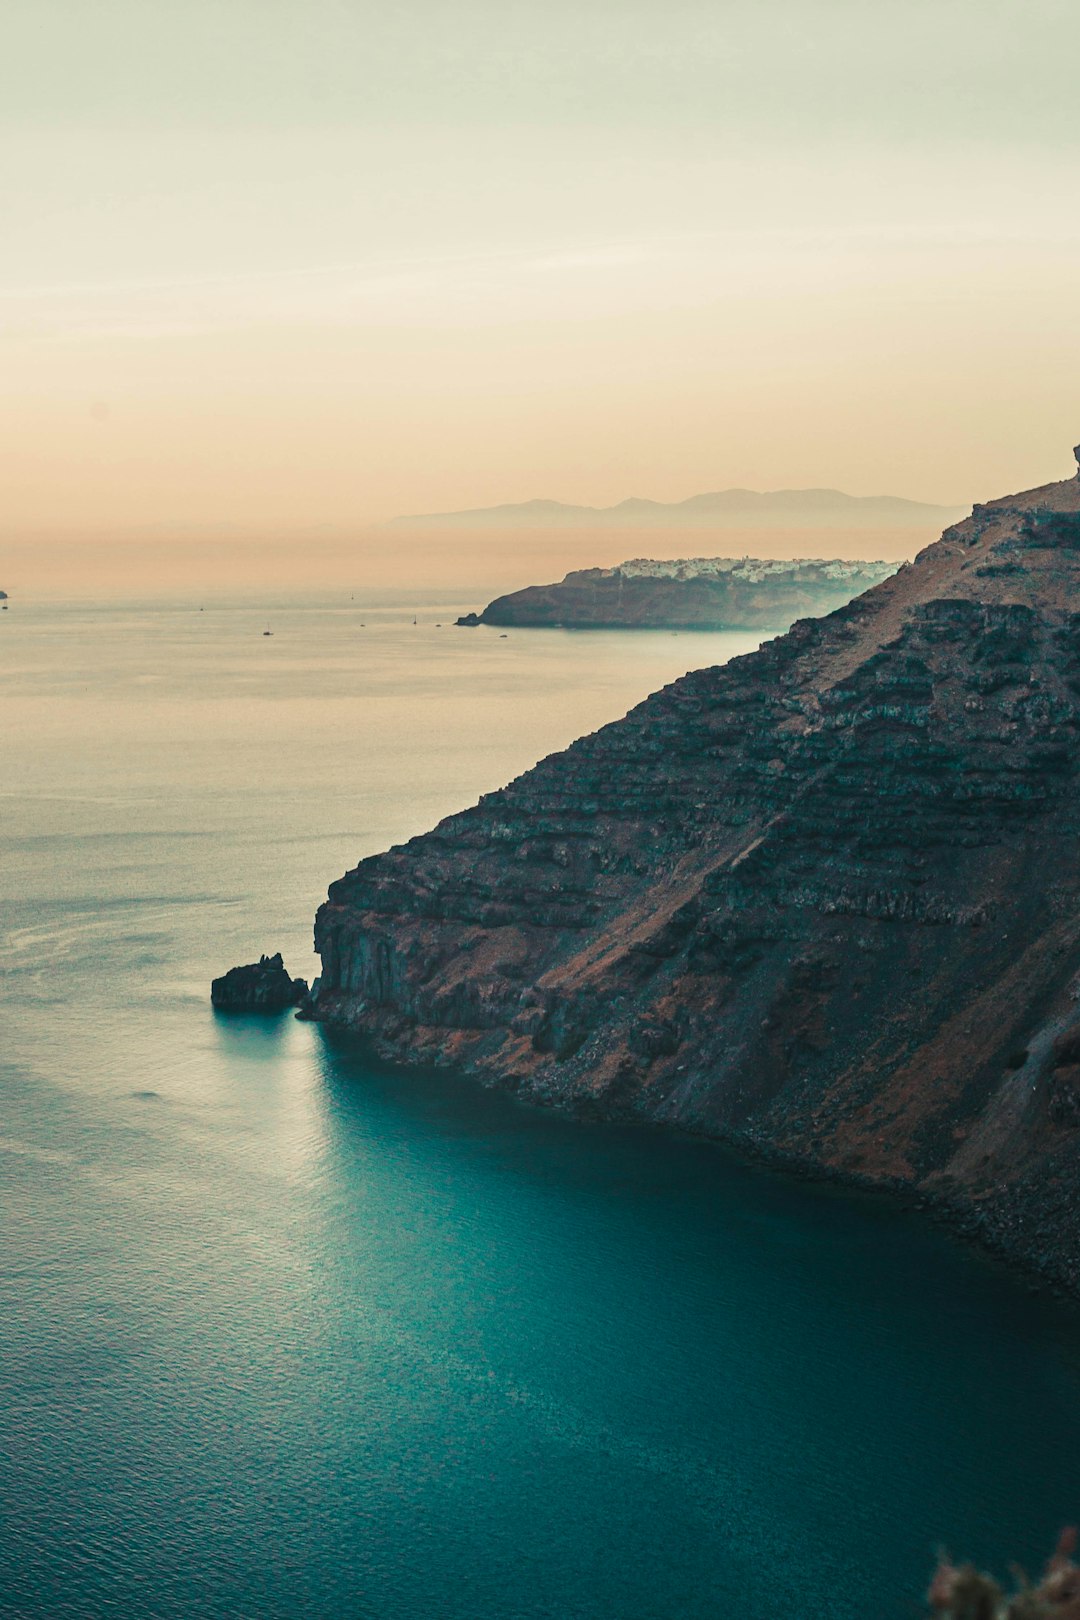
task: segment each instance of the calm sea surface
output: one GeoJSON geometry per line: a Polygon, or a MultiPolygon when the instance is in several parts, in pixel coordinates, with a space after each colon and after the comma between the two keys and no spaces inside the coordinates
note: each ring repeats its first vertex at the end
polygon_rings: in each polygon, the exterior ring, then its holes
{"type": "Polygon", "coordinates": [[[751,637],[454,630],[449,605],[295,601],[245,608],[13,606],[0,617],[0,1425],[0,1611],[19,1616],[371,1617],[380,1620],[720,1620],[887,1620],[914,1615],[937,1542],[985,1560],[1039,1560],[1061,1523],[1080,1514],[1080,1335],[1076,1318],[888,1204],[809,1187],[742,1165],[712,1146],[646,1131],[571,1124],[446,1077],[391,1075],[313,1025],[214,1017],[207,1000],[210,976],[269,949],[309,976],[311,917],[327,883],[362,856],[419,831],[685,670],[749,648],[751,637]]]}

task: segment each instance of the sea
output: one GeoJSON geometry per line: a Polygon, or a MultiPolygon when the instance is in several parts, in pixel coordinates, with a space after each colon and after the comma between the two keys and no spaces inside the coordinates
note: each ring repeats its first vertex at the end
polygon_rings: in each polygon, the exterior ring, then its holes
{"type": "Polygon", "coordinates": [[[216,1016],[208,999],[213,975],[280,949],[292,973],[312,976],[311,919],[328,883],[365,856],[421,832],[687,670],[752,649],[757,636],[454,628],[462,603],[424,593],[258,595],[240,601],[13,600],[0,625],[0,1610],[17,1617],[388,1620],[896,1620],[917,1615],[939,1545],[988,1565],[1040,1565],[1062,1525],[1080,1517],[1080,1320],[1075,1312],[886,1198],[815,1185],[745,1163],[721,1146],[649,1128],[575,1123],[446,1073],[398,1072],[371,1061],[355,1041],[298,1020],[216,1016]]]}

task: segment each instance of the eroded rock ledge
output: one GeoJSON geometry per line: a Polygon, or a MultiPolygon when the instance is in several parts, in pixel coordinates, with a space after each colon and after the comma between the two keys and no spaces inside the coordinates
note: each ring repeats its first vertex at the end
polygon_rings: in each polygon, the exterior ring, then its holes
{"type": "Polygon", "coordinates": [[[316,1016],[366,1032],[386,1056],[461,1067],[536,1100],[602,1115],[642,1117],[736,1140],[822,1173],[856,1177],[942,1201],[996,1245],[1077,1289],[1080,1279],[1080,484],[1074,479],[981,506],[898,573],[825,618],[804,621],[754,654],[690,674],[421,838],[364,862],[333,885],[315,923],[323,967],[316,1016]]]}

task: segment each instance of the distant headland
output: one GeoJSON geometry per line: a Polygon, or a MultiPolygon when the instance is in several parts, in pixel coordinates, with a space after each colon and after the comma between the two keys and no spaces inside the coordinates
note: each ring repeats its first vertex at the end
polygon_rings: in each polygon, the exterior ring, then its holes
{"type": "Polygon", "coordinates": [[[782,629],[799,617],[827,613],[896,572],[896,562],[714,557],[675,560],[633,559],[614,567],[570,571],[560,583],[528,587],[496,598],[480,613],[471,613],[456,620],[459,626],[493,625],[514,627],[720,629],[782,629]]]}

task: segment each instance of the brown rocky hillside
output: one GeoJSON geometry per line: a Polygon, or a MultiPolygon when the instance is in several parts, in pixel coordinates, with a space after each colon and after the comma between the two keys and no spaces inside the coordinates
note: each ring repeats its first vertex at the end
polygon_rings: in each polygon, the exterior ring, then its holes
{"type": "Polygon", "coordinates": [[[367,1032],[387,1056],[463,1067],[532,1098],[604,1115],[639,1116],[741,1141],[820,1170],[907,1187],[948,1202],[990,1239],[1076,1288],[1080,1276],[1080,486],[1076,478],[982,505],[895,575],[825,618],[803,621],[753,655],[694,672],[422,837],[363,863],[332,886],[315,928],[324,966],[315,1015],[367,1032]]]}

